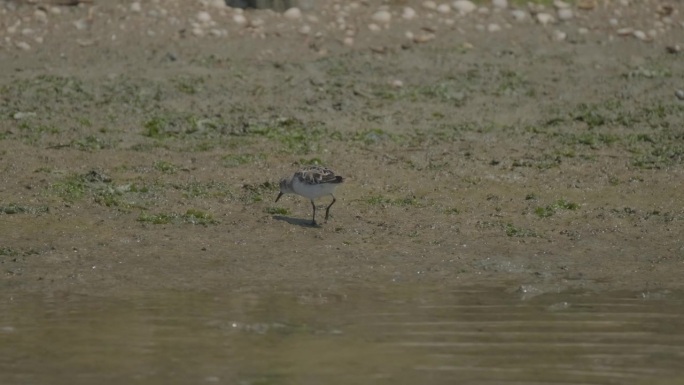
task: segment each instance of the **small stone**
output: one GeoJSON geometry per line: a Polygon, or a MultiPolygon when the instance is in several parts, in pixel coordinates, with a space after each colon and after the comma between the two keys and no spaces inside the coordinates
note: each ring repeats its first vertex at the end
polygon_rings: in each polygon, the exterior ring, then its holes
{"type": "Polygon", "coordinates": [[[390,82],[390,85],[395,88],[399,88],[403,87],[404,84],[402,80],[398,79],[395,79],[390,82]]]}
{"type": "Polygon", "coordinates": [[[413,39],[414,43],[425,43],[432,40],[436,38],[436,34],[430,33],[425,32],[415,36],[414,37],[413,39]]]}
{"type": "Polygon", "coordinates": [[[28,118],[36,117],[38,115],[34,112],[17,112],[13,115],[13,119],[18,120],[20,120],[28,118]]]}
{"type": "Polygon", "coordinates": [[[228,35],[227,31],[224,29],[211,28],[209,32],[210,34],[211,35],[215,37],[224,37],[228,35]]]}
{"type": "Polygon", "coordinates": [[[508,0],[493,0],[492,3],[493,8],[504,9],[508,8],[508,0]]]}
{"type": "Polygon", "coordinates": [[[553,39],[556,41],[565,41],[567,37],[567,33],[564,32],[559,30],[555,30],[553,34],[553,39]]]}
{"type": "Polygon", "coordinates": [[[133,2],[130,6],[130,8],[129,8],[131,12],[135,12],[137,13],[141,12],[142,8],[141,9],[141,4],[138,2],[133,2]]]}
{"type": "Polygon", "coordinates": [[[248,21],[244,15],[242,14],[235,14],[233,17],[233,22],[234,22],[239,25],[246,25],[248,21]]]}
{"type": "Polygon", "coordinates": [[[38,21],[42,23],[47,23],[48,21],[46,12],[40,9],[37,9],[34,13],[34,18],[38,21]]]}
{"type": "Polygon", "coordinates": [[[679,89],[675,92],[675,96],[680,100],[684,100],[684,90],[680,89],[679,89]]]}
{"type": "Polygon", "coordinates": [[[76,43],[80,46],[84,47],[91,46],[95,44],[95,40],[91,39],[81,38],[77,38],[76,41],[76,43]]]}
{"type": "Polygon", "coordinates": [[[28,43],[21,41],[17,41],[19,42],[15,42],[15,46],[20,49],[26,51],[30,50],[31,48],[31,47],[28,43]]]}
{"type": "Polygon", "coordinates": [[[619,23],[619,21],[615,18],[610,18],[608,21],[611,26],[617,26],[619,23]]]}
{"type": "Polygon", "coordinates": [[[249,26],[253,28],[259,28],[263,26],[265,24],[263,19],[259,18],[255,18],[251,20],[250,19],[249,26]]]}
{"type": "Polygon", "coordinates": [[[7,27],[7,31],[9,34],[13,34],[17,32],[17,30],[21,24],[21,20],[17,20],[12,26],[7,27]]]}
{"type": "Polygon", "coordinates": [[[633,28],[625,27],[627,28],[622,28],[617,30],[616,33],[620,36],[624,36],[631,35],[634,33],[634,29],[633,28]]]}
{"type": "Polygon", "coordinates": [[[407,20],[411,20],[415,18],[416,16],[416,12],[413,8],[409,7],[405,7],[403,10],[402,14],[402,18],[406,19],[407,20]]]}
{"type": "Polygon", "coordinates": [[[528,17],[528,13],[525,11],[517,9],[511,11],[511,14],[514,19],[519,22],[526,20],[528,17]]]}
{"type": "Polygon", "coordinates": [[[427,0],[429,1],[425,1],[422,3],[422,7],[430,10],[434,10],[437,8],[437,4],[433,1],[427,0]]]}
{"type": "Polygon", "coordinates": [[[212,20],[211,16],[208,12],[204,11],[201,11],[197,13],[196,18],[200,23],[207,24],[211,22],[212,20]]]}
{"type": "Polygon", "coordinates": [[[436,11],[443,14],[450,13],[451,11],[451,7],[447,4],[441,4],[437,6],[436,11]]]}
{"type": "Polygon", "coordinates": [[[571,20],[574,16],[572,9],[566,8],[562,8],[557,11],[557,14],[559,19],[564,21],[571,20]]]}
{"type": "Polygon", "coordinates": [[[382,10],[375,12],[371,17],[372,20],[377,23],[386,25],[390,23],[391,19],[391,15],[388,11],[382,10]]]}
{"type": "Polygon", "coordinates": [[[570,4],[567,3],[561,0],[554,0],[553,4],[556,9],[566,9],[570,8],[570,4]]]}
{"type": "Polygon", "coordinates": [[[452,7],[458,12],[463,15],[470,13],[476,10],[477,6],[472,2],[468,0],[457,0],[453,2],[452,7]]]}
{"type": "Polygon", "coordinates": [[[589,30],[587,28],[583,27],[579,27],[577,31],[579,35],[585,35],[589,33],[589,30]]]}
{"type": "Polygon", "coordinates": [[[536,16],[537,21],[544,26],[555,22],[555,18],[551,15],[547,13],[538,13],[536,16]]]}
{"type": "Polygon", "coordinates": [[[348,36],[343,39],[343,44],[346,46],[350,47],[354,45],[354,38],[348,36]]]}
{"type": "Polygon", "coordinates": [[[670,54],[677,54],[681,52],[682,50],[681,46],[677,44],[673,45],[666,46],[666,52],[670,54]]]}
{"type": "Polygon", "coordinates": [[[597,4],[596,5],[596,0],[578,0],[576,4],[578,8],[578,9],[587,10],[591,10],[595,8],[597,4]]]}
{"type": "Polygon", "coordinates": [[[634,31],[633,32],[633,36],[638,39],[643,41],[648,39],[648,37],[646,33],[640,30],[636,30],[634,31]]]}
{"type": "Polygon", "coordinates": [[[305,35],[306,35],[310,34],[311,30],[311,27],[308,25],[304,25],[299,29],[299,33],[305,35]]]}
{"type": "Polygon", "coordinates": [[[292,7],[294,8],[290,8],[283,13],[283,15],[286,19],[291,20],[296,20],[301,19],[302,15],[302,13],[300,9],[296,7],[292,7]]]}
{"type": "Polygon", "coordinates": [[[497,32],[501,31],[501,27],[497,24],[496,23],[492,23],[487,26],[488,33],[489,32],[497,32]]]}
{"type": "Polygon", "coordinates": [[[88,21],[84,19],[79,19],[81,20],[74,21],[73,24],[76,28],[78,30],[85,30],[89,25],[88,21]]]}
{"type": "Polygon", "coordinates": [[[227,4],[226,4],[225,0],[208,0],[205,2],[206,6],[216,8],[225,8],[227,4]]]}
{"type": "Polygon", "coordinates": [[[372,32],[377,32],[381,30],[381,27],[379,25],[372,23],[371,22],[368,26],[368,29],[372,32]]]}

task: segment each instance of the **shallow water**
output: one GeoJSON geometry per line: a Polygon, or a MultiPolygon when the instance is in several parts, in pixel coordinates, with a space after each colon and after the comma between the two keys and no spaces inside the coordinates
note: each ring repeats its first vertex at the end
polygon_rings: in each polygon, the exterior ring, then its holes
{"type": "Polygon", "coordinates": [[[143,293],[117,299],[65,294],[40,296],[4,293],[0,301],[0,384],[190,384],[213,383],[248,384],[341,384],[360,383],[415,384],[419,383],[518,384],[591,384],[684,383],[684,294],[671,292],[645,293],[577,293],[545,294],[529,298],[497,288],[473,288],[455,291],[409,287],[388,287],[381,290],[341,289],[326,293],[309,292],[241,291],[220,293],[194,292],[143,293]]]}

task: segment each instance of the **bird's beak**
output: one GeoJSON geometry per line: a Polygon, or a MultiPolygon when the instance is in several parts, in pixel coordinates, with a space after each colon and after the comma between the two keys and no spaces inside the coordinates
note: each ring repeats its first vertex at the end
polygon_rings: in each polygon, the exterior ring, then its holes
{"type": "Polygon", "coordinates": [[[280,196],[284,195],[282,191],[278,194],[278,195],[275,201],[275,202],[279,202],[277,201],[282,197],[280,196]]]}

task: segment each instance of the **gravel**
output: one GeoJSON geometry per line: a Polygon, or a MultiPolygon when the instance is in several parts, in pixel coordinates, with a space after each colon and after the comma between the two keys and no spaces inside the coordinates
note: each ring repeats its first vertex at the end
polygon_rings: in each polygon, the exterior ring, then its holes
{"type": "MultiPolygon", "coordinates": [[[[201,38],[265,38],[289,33],[337,40],[344,46],[353,48],[363,33],[381,33],[405,37],[417,44],[439,39],[442,32],[454,29],[467,33],[498,33],[516,24],[536,23],[541,32],[557,43],[577,42],[568,28],[561,30],[549,27],[556,25],[572,26],[574,31],[592,38],[609,42],[616,37],[627,39],[631,38],[647,43],[659,42],[670,47],[682,45],[684,24],[681,17],[680,3],[665,3],[657,1],[615,1],[579,0],[571,3],[557,0],[550,6],[530,2],[526,5],[513,4],[505,0],[476,3],[466,0],[447,2],[423,1],[402,1],[400,5],[390,5],[378,0],[374,1],[286,2],[302,5],[279,12],[269,9],[254,9],[230,8],[223,0],[201,0],[191,4],[181,0],[157,0],[128,2],[35,0],[13,1],[0,1],[0,47],[5,50],[32,51],[63,38],[65,25],[71,25],[79,35],[72,39],[73,44],[95,47],[104,44],[103,40],[92,40],[93,29],[103,29],[113,37],[118,30],[142,28],[148,36],[171,34],[201,38]],[[639,25],[632,25],[634,19],[639,25]]],[[[260,7],[270,2],[261,0],[260,7]]]]}

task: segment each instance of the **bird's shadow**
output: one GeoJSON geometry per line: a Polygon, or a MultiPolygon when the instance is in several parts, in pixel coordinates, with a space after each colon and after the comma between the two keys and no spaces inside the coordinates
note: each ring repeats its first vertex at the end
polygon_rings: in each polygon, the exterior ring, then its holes
{"type": "Polygon", "coordinates": [[[319,224],[313,225],[309,219],[298,218],[288,217],[279,215],[275,215],[274,214],[273,219],[281,221],[284,221],[292,225],[295,225],[303,227],[310,227],[317,228],[321,226],[319,224]]]}

